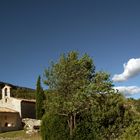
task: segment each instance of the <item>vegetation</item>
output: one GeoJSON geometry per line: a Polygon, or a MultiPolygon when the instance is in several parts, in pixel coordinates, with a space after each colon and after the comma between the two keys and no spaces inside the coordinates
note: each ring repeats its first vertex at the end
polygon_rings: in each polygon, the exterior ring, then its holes
{"type": "Polygon", "coordinates": [[[130,125],[130,126],[126,128],[124,133],[123,134],[120,138],[121,139],[125,139],[128,140],[126,139],[130,140],[128,139],[133,140],[131,139],[136,140],[140,139],[140,121],[136,121],[134,122],[130,125]]]}
{"type": "Polygon", "coordinates": [[[45,71],[46,77],[48,78],[45,82],[50,88],[50,90],[52,90],[55,97],[55,99],[53,96],[53,103],[55,102],[55,104],[50,104],[48,103],[48,111],[53,111],[56,115],[63,116],[67,118],[67,126],[69,127],[69,131],[70,137],[73,137],[74,130],[76,127],[76,118],[81,111],[85,110],[88,105],[86,101],[87,100],[81,99],[85,96],[81,94],[84,94],[85,87],[89,84],[92,79],[92,75],[94,74],[94,67],[92,63],[92,60],[86,55],[85,55],[80,59],[78,59],[78,54],[74,52],[72,52],[68,54],[68,57],[62,55],[59,61],[59,63],[55,64],[52,65],[52,69],[49,69],[45,71]]]}
{"type": "MultiPolygon", "coordinates": [[[[32,90],[21,88],[12,88],[12,96],[14,97],[21,98],[36,99],[37,118],[40,119],[42,118],[41,131],[41,136],[43,140],[96,140],[136,140],[140,139],[140,99],[136,100],[131,98],[129,99],[125,98],[122,94],[117,91],[113,90],[113,84],[108,73],[101,71],[96,71],[95,66],[92,59],[86,54],[80,57],[77,52],[72,51],[67,54],[61,55],[59,59],[56,63],[52,62],[50,67],[45,70],[44,77],[44,83],[46,84],[47,88],[44,96],[44,92],[41,86],[41,77],[39,76],[37,81],[36,90],[36,95],[34,90],[32,90]]],[[[34,136],[28,139],[37,139],[34,136]]],[[[22,130],[20,135],[24,134],[22,130]]],[[[5,137],[1,133],[0,136],[5,137]]],[[[40,139],[40,137],[37,138],[40,139]]]]}
{"type": "Polygon", "coordinates": [[[139,137],[140,126],[138,122],[140,117],[139,112],[139,107],[135,101],[126,99],[121,93],[114,91],[112,82],[108,73],[101,71],[96,72],[94,63],[90,57],[86,54],[81,57],[79,57],[77,52],[69,52],[67,55],[63,54],[56,63],[53,62],[49,68],[45,70],[45,76],[44,83],[48,86],[48,90],[46,93],[46,100],[45,109],[46,111],[42,119],[41,131],[42,139],[45,140],[60,140],[58,139],[67,140],[71,139],[74,140],[107,140],[126,139],[131,136],[133,139],[139,137]]]}
{"type": "Polygon", "coordinates": [[[10,132],[0,133],[0,139],[2,139],[7,140],[5,139],[9,140],[10,139],[11,140],[13,139],[16,140],[14,139],[19,140],[41,140],[40,134],[37,133],[37,134],[30,135],[25,133],[25,131],[21,130],[19,131],[14,131],[10,132]]]}
{"type": "MultiPolygon", "coordinates": [[[[32,89],[29,88],[16,86],[8,83],[2,82],[0,82],[0,92],[2,92],[2,88],[6,85],[10,85],[8,86],[12,87],[11,90],[11,97],[19,98],[28,99],[35,99],[35,91],[36,90],[32,89]]],[[[0,100],[2,96],[2,95],[1,93],[0,96],[0,100]]]]}
{"type": "Polygon", "coordinates": [[[36,89],[36,117],[37,119],[41,119],[44,113],[43,102],[45,99],[45,97],[43,89],[41,86],[41,77],[39,76],[37,80],[36,89]]]}
{"type": "Polygon", "coordinates": [[[19,98],[26,99],[35,99],[35,90],[29,89],[25,89],[27,88],[23,89],[25,88],[18,88],[14,89],[11,89],[11,97],[19,98]]]}

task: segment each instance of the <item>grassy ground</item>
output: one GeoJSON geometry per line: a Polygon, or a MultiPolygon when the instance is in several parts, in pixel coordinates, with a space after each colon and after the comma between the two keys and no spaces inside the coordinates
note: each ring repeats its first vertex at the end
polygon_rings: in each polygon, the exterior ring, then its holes
{"type": "Polygon", "coordinates": [[[0,140],[41,140],[41,138],[39,134],[35,134],[31,135],[24,133],[26,132],[22,130],[20,131],[14,131],[10,132],[0,133],[0,140]]]}

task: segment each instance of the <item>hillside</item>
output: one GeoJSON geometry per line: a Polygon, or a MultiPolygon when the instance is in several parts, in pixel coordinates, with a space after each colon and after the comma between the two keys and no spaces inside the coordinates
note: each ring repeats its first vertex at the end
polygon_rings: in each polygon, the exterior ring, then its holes
{"type": "MultiPolygon", "coordinates": [[[[13,97],[27,99],[35,99],[35,90],[30,88],[24,87],[19,86],[11,84],[12,83],[1,82],[0,80],[0,93],[3,92],[1,91],[4,86],[7,85],[11,86],[11,96],[13,97]]],[[[1,94],[0,94],[0,98],[1,98],[1,94]]]]}

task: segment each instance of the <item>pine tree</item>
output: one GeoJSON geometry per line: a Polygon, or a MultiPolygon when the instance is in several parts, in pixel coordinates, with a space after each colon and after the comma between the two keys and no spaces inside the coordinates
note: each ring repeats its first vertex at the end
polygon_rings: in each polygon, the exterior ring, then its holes
{"type": "Polygon", "coordinates": [[[41,77],[39,76],[37,80],[36,89],[36,117],[37,119],[41,119],[43,115],[44,111],[43,106],[44,97],[45,97],[43,89],[41,86],[41,77]]]}
{"type": "MultiPolygon", "coordinates": [[[[47,86],[49,86],[49,90],[53,92],[47,96],[51,95],[50,96],[49,100],[47,100],[47,113],[50,113],[52,110],[52,113],[59,116],[59,117],[63,117],[67,119],[67,125],[69,129],[69,132],[70,138],[73,138],[75,130],[76,130],[76,119],[80,113],[87,109],[89,105],[86,100],[85,96],[86,96],[84,91],[85,91],[87,86],[89,85],[92,80],[93,77],[95,72],[95,67],[91,58],[86,54],[81,57],[79,57],[77,52],[74,51],[70,52],[66,55],[64,54],[60,56],[60,58],[57,63],[52,64],[51,67],[45,70],[45,77],[46,77],[45,81],[44,81],[47,86]]],[[[53,131],[54,133],[54,128],[53,131]]]]}

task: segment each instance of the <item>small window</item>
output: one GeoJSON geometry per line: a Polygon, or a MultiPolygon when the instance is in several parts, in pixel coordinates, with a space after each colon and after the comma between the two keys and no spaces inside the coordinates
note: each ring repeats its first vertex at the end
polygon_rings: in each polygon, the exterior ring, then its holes
{"type": "Polygon", "coordinates": [[[5,96],[7,96],[7,88],[5,88],[5,96]]]}

